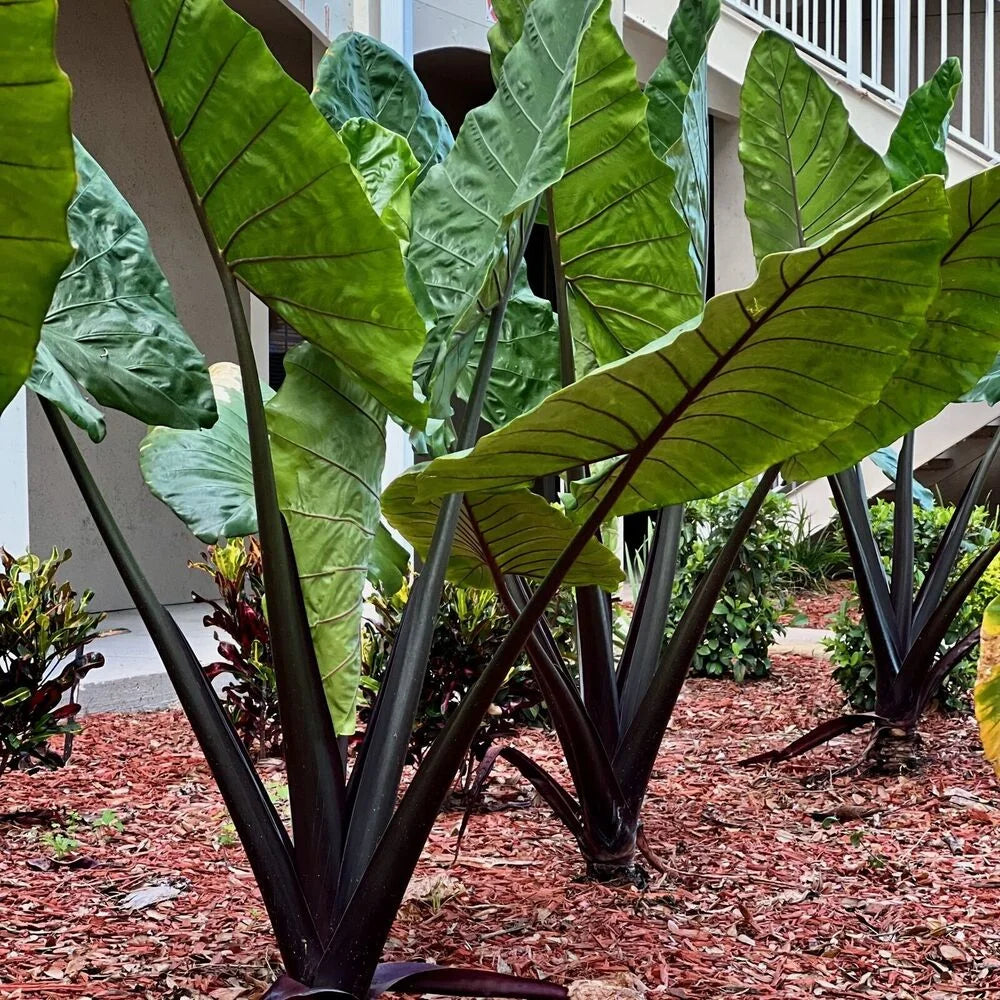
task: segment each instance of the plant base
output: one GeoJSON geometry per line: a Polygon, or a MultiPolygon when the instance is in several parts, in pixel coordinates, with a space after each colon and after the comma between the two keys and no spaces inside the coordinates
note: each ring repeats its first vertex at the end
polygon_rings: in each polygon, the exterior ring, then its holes
{"type": "Polygon", "coordinates": [[[888,726],[877,729],[867,755],[867,770],[871,773],[883,775],[910,773],[919,769],[923,761],[921,736],[915,729],[888,726]]]}
{"type": "Polygon", "coordinates": [[[650,877],[648,871],[641,865],[632,860],[626,863],[620,862],[603,862],[588,860],[586,871],[589,880],[609,885],[632,886],[644,891],[649,885],[650,877]]]}

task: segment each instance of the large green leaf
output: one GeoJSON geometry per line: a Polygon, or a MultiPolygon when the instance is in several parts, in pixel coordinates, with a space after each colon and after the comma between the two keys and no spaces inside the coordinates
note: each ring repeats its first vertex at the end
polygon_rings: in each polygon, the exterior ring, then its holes
{"type": "Polygon", "coordinates": [[[720,14],[720,0],[681,0],[669,26],[667,54],[648,79],[645,91],[648,100],[647,119],[652,150],[674,169],[675,185],[672,202],[687,224],[691,234],[691,248],[698,278],[704,283],[708,238],[710,184],[709,169],[707,76],[708,72],[708,44],[720,14]]]}
{"type": "MultiPolygon", "coordinates": [[[[413,224],[407,262],[426,291],[436,320],[467,331],[476,322],[484,293],[488,293],[493,273],[507,249],[507,237],[540,195],[562,176],[566,164],[571,97],[580,43],[600,0],[536,0],[529,8],[524,32],[505,60],[493,99],[467,116],[454,146],[443,162],[431,168],[413,198],[413,224]]],[[[519,259],[518,247],[512,249],[512,259],[519,259]]]]}
{"type": "Polygon", "coordinates": [[[623,469],[632,478],[614,506],[615,513],[655,508],[715,494],[821,441],[877,400],[886,382],[903,360],[937,288],[939,260],[948,238],[947,205],[940,179],[932,178],[906,189],[820,246],[767,258],[752,287],[712,298],[703,314],[624,360],[603,367],[547,399],[538,408],[482,439],[470,453],[436,459],[421,475],[421,490],[428,495],[506,487],[585,464],[616,460],[597,488],[602,493],[623,469]]]}
{"type": "Polygon", "coordinates": [[[348,735],[354,732],[356,697],[360,674],[360,632],[364,589],[380,515],[379,489],[385,456],[386,411],[329,356],[310,345],[301,345],[285,356],[286,380],[266,408],[279,502],[288,525],[320,672],[337,734],[348,735]]]}
{"type": "Polygon", "coordinates": [[[97,442],[104,437],[104,420],[83,398],[74,381],[80,383],[100,405],[115,408],[149,424],[183,428],[209,427],[216,419],[214,397],[204,358],[178,320],[171,290],[152,252],[145,227],[96,161],[77,142],[76,157],[79,185],[68,214],[70,232],[77,251],[58,284],[40,336],[46,350],[39,352],[28,385],[54,402],[97,442]]]}
{"type": "Polygon", "coordinates": [[[24,0],[0,4],[0,276],[0,339],[4,347],[0,367],[0,412],[4,409],[30,375],[41,326],[55,286],[72,255],[65,214],[76,183],[70,127],[70,82],[58,65],[54,51],[56,0],[24,0]]]}
{"type": "MultiPolygon", "coordinates": [[[[500,574],[542,579],[575,533],[576,527],[558,508],[526,489],[493,493],[472,493],[465,496],[448,569],[448,579],[459,586],[494,590],[494,578],[490,568],[492,563],[500,574]]],[[[385,491],[382,498],[383,510],[388,521],[411,542],[419,555],[426,556],[435,529],[442,500],[438,498],[417,500],[418,466],[397,478],[385,491]]],[[[592,538],[564,580],[568,586],[598,585],[612,591],[623,579],[622,567],[612,552],[592,538]]]]}
{"type": "Polygon", "coordinates": [[[362,181],[370,201],[384,223],[404,242],[409,238],[411,197],[419,169],[419,165],[405,139],[370,119],[355,118],[348,120],[340,130],[339,135],[350,155],[352,164],[362,181]]]}
{"type": "Polygon", "coordinates": [[[384,595],[389,596],[395,595],[402,587],[409,568],[409,552],[392,535],[384,523],[380,523],[376,532],[369,562],[368,573],[369,582],[384,595]]]}
{"type": "Polygon", "coordinates": [[[974,706],[985,756],[992,765],[996,773],[1000,778],[1000,597],[988,604],[983,618],[980,637],[980,656],[974,691],[974,706]]]}
{"type": "Polygon", "coordinates": [[[961,398],[960,402],[986,402],[993,406],[1000,401],[1000,355],[998,355],[990,368],[968,392],[961,398]]]}
{"type": "Polygon", "coordinates": [[[568,160],[564,177],[554,186],[549,224],[554,227],[574,325],[585,331],[600,364],[618,359],[663,335],[702,309],[701,284],[690,258],[690,234],[683,219],[672,206],[674,172],[652,152],[646,119],[647,101],[636,82],[635,67],[610,19],[610,0],[604,1],[581,45],[573,97],[568,160]]]}
{"type": "MultiPolygon", "coordinates": [[[[483,407],[483,419],[494,428],[498,428],[531,409],[560,387],[559,368],[559,346],[557,321],[549,302],[534,295],[524,280],[510,299],[504,319],[483,407]]],[[[457,381],[457,393],[465,401],[471,393],[487,329],[485,320],[478,327],[469,362],[457,381]]]]}
{"type": "Polygon", "coordinates": [[[523,33],[524,24],[528,8],[532,0],[492,0],[492,9],[497,21],[488,31],[488,42],[490,50],[491,69],[494,80],[499,80],[503,62],[523,33]]]}
{"type": "Polygon", "coordinates": [[[336,38],[321,60],[317,69],[312,99],[316,106],[338,131],[351,118],[367,118],[405,138],[420,164],[422,178],[429,167],[443,159],[453,145],[452,135],[446,120],[432,105],[424,88],[407,62],[392,49],[370,36],[358,33],[345,33],[336,38]]]}
{"type": "Polygon", "coordinates": [[[301,333],[354,371],[383,403],[415,425],[423,421],[423,410],[412,397],[412,367],[424,341],[425,327],[406,288],[398,239],[377,217],[353,170],[346,148],[302,88],[285,74],[257,32],[220,0],[129,0],[129,9],[171,133],[185,165],[196,204],[206,218],[220,252],[233,274],[301,333]]]}
{"type": "Polygon", "coordinates": [[[962,82],[961,62],[954,56],[945,61],[931,78],[911,94],[893,132],[884,161],[890,175],[894,189],[899,190],[927,174],[949,175],[946,153],[949,123],[956,96],[962,82]]]}
{"type": "Polygon", "coordinates": [[[926,326],[918,332],[908,357],[886,387],[878,403],[864,410],[852,424],[827,438],[820,447],[787,463],[782,472],[788,479],[805,480],[838,472],[925,422],[972,387],[990,367],[1000,349],[1000,193],[1000,167],[993,167],[948,189],[951,236],[940,265],[941,286],[927,314],[926,326]]]}
{"type": "MultiPolygon", "coordinates": [[[[243,387],[238,365],[218,362],[209,369],[219,418],[210,429],[182,430],[159,426],[152,428],[140,444],[139,455],[141,473],[149,489],[174,512],[201,541],[208,543],[256,533],[257,521],[243,387]]],[[[260,388],[265,402],[275,394],[263,383],[260,388]]]]}
{"type": "Polygon", "coordinates": [[[764,32],[755,43],[741,93],[740,130],[740,157],[744,170],[746,206],[756,257],[759,263],[767,254],[816,245],[862,211],[868,211],[891,191],[890,176],[880,157],[853,132],[842,100],[797,52],[793,44],[774,32],[764,32]]]}

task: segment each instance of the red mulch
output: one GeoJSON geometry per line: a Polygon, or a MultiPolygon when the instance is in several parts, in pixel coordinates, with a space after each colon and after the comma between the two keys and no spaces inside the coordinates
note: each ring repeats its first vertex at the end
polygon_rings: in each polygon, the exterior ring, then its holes
{"type": "MultiPolygon", "coordinates": [[[[929,763],[917,779],[831,779],[810,790],[800,780],[825,765],[840,766],[861,750],[863,737],[851,737],[795,767],[743,770],[733,766],[737,757],[776,745],[838,706],[825,664],[808,658],[777,657],[773,679],[740,687],[728,682],[700,680],[689,684],[663,747],[646,815],[647,836],[671,868],[647,892],[582,883],[573,843],[542,807],[475,816],[458,863],[451,866],[456,815],[444,816],[435,829],[418,876],[454,880],[421,888],[397,920],[387,956],[458,962],[572,980],[632,972],[657,996],[676,998],[892,997],[903,998],[989,997],[1000,992],[1000,870],[1000,792],[980,753],[972,719],[934,716],[925,727],[929,763]]],[[[5,825],[0,836],[0,997],[255,998],[277,960],[264,914],[239,847],[218,845],[225,815],[185,723],[176,712],[137,717],[97,716],[88,719],[71,765],[61,773],[5,779],[6,809],[64,808],[86,817],[113,808],[126,827],[119,835],[80,824],[78,855],[96,861],[95,867],[34,871],[30,864],[52,856],[33,827],[5,825]],[[177,898],[131,914],[119,909],[124,893],[162,879],[183,887],[177,898]]],[[[519,742],[550,764],[559,758],[552,737],[530,731],[519,742]]],[[[497,798],[520,795],[520,785],[501,764],[497,798]]]]}
{"type": "Polygon", "coordinates": [[[825,590],[816,592],[805,591],[793,595],[794,612],[781,618],[784,624],[792,623],[813,629],[825,629],[831,627],[833,617],[839,610],[844,601],[852,597],[851,581],[846,580],[830,581],[825,590]],[[793,620],[804,616],[805,622],[793,620]]]}

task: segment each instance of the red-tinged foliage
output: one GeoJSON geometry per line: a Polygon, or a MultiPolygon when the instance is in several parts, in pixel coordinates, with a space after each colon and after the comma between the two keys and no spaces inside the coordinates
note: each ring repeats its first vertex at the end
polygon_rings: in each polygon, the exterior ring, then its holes
{"type": "Polygon", "coordinates": [[[203,556],[204,562],[188,564],[206,573],[214,582],[219,594],[218,599],[208,599],[195,593],[194,600],[209,606],[213,612],[204,617],[204,626],[216,629],[220,660],[204,667],[208,679],[225,678],[221,693],[225,709],[241,741],[254,758],[284,756],[284,750],[269,629],[264,608],[264,586],[260,542],[254,537],[231,540],[227,545],[210,546],[203,556]]]}

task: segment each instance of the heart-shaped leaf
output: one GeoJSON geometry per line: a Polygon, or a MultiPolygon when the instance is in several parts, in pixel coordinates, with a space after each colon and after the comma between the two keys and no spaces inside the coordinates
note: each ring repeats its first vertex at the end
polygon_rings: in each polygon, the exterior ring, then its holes
{"type": "MultiPolygon", "coordinates": [[[[466,494],[448,568],[448,579],[459,586],[494,590],[494,570],[500,574],[542,579],[575,533],[577,527],[557,508],[526,488],[511,491],[466,494]]],[[[426,557],[442,503],[441,498],[417,499],[418,468],[399,476],[385,491],[381,500],[385,517],[414,547],[419,555],[426,557]]],[[[612,591],[623,579],[622,567],[612,552],[592,538],[566,577],[567,586],[598,585],[612,591]]]]}
{"type": "Polygon", "coordinates": [[[625,359],[598,369],[506,427],[482,439],[470,453],[436,459],[421,475],[420,491],[426,495],[487,490],[524,483],[582,465],[613,460],[594,490],[601,494],[618,474],[629,480],[614,513],[657,508],[720,492],[823,440],[877,400],[886,383],[905,358],[938,285],[939,262],[948,238],[947,203],[940,179],[930,178],[901,192],[821,246],[768,257],[752,287],[712,298],[704,314],[625,359]]]}
{"type": "Polygon", "coordinates": [[[406,139],[420,165],[420,180],[432,165],[443,159],[453,145],[451,130],[443,116],[433,107],[424,88],[411,67],[398,53],[371,36],[353,32],[340,35],[324,55],[317,68],[312,101],[338,132],[352,117],[369,119],[406,139]]]}
{"type": "MultiPolygon", "coordinates": [[[[209,368],[219,420],[209,429],[195,431],[174,429],[162,426],[153,427],[140,444],[139,458],[142,475],[151,492],[174,512],[203,543],[214,544],[221,539],[245,536],[257,532],[257,519],[254,495],[248,431],[242,381],[238,366],[232,363],[216,363],[209,368]]],[[[263,383],[260,388],[265,402],[275,394],[263,383]]]]}
{"type": "Polygon", "coordinates": [[[3,344],[3,360],[0,364],[0,412],[6,407],[30,374],[41,327],[57,281],[73,254],[65,215],[76,184],[70,123],[70,82],[57,63],[55,49],[56,0],[24,0],[0,5],[0,275],[0,338],[3,344]]]}
{"type": "Polygon", "coordinates": [[[852,129],[842,100],[784,37],[770,30],[762,34],[753,47],[740,99],[740,153],[746,189],[746,209],[758,264],[767,254],[816,245],[853,218],[881,201],[891,190],[889,174],[879,155],[865,144],[852,129]]]}
{"type": "Polygon", "coordinates": [[[266,409],[279,503],[291,537],[316,655],[337,735],[350,735],[355,729],[355,704],[360,674],[361,622],[364,590],[380,515],[379,490],[385,456],[386,410],[350,378],[331,357],[311,345],[300,345],[285,357],[286,380],[266,409]]]}
{"type": "Polygon", "coordinates": [[[148,424],[182,428],[210,427],[216,420],[216,407],[205,360],[180,323],[169,285],[153,254],[145,227],[97,162],[77,142],[76,158],[79,186],[68,212],[69,229],[76,248],[74,258],[58,283],[42,329],[44,351],[40,351],[28,383],[39,394],[50,398],[97,442],[104,437],[104,419],[84,398],[74,383],[79,382],[99,405],[112,407],[148,424]]]}
{"type": "Polygon", "coordinates": [[[573,95],[569,150],[565,174],[553,189],[548,223],[554,228],[562,272],[556,280],[565,280],[574,327],[585,331],[599,363],[615,360],[668,333],[675,326],[699,312],[703,303],[700,282],[691,261],[689,228],[673,206],[674,172],[652,151],[646,117],[648,102],[636,82],[635,67],[610,19],[610,1],[606,0],[598,11],[582,42],[573,95]]]}
{"type": "Polygon", "coordinates": [[[399,240],[378,218],[354,172],[347,149],[302,88],[285,74],[258,32],[220,0],[129,0],[128,6],[171,135],[186,168],[195,203],[210,228],[218,251],[233,274],[305,337],[341,361],[388,407],[417,426],[424,421],[423,409],[413,398],[412,367],[425,339],[425,327],[405,286],[399,240]]]}

